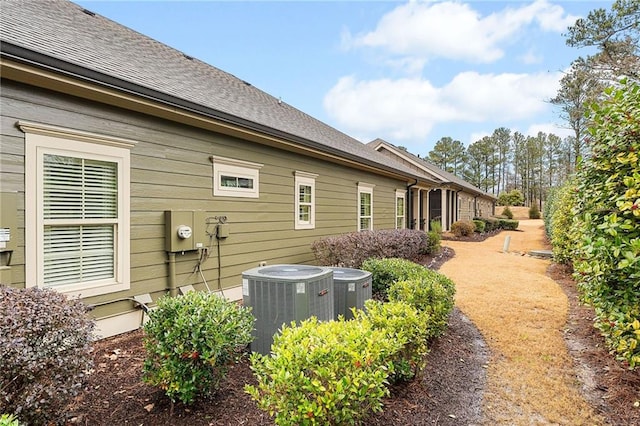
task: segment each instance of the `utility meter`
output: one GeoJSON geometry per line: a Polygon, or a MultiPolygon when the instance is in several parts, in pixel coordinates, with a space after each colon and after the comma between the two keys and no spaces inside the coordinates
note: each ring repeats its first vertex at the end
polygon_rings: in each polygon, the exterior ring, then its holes
{"type": "Polygon", "coordinates": [[[188,226],[184,225],[180,225],[177,230],[178,237],[182,239],[187,239],[191,237],[192,233],[192,229],[188,226]]]}

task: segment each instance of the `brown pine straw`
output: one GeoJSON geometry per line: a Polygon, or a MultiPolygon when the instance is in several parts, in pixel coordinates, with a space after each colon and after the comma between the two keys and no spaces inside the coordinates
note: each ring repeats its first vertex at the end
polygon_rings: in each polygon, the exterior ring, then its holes
{"type": "Polygon", "coordinates": [[[550,261],[528,256],[530,250],[545,249],[543,224],[541,220],[521,220],[518,231],[503,232],[480,243],[451,241],[443,242],[456,251],[456,257],[445,263],[439,271],[454,280],[457,289],[456,304],[475,324],[483,335],[491,351],[483,409],[483,424],[533,425],[546,424],[577,425],[600,425],[606,423],[584,399],[580,392],[580,385],[562,334],[567,319],[568,299],[559,285],[545,274],[550,261]],[[506,235],[511,236],[508,253],[503,252],[506,235]]]}

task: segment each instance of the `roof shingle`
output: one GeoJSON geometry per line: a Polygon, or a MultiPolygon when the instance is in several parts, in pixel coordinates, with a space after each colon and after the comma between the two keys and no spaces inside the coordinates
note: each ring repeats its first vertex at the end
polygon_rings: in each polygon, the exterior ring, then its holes
{"type": "Polygon", "coordinates": [[[228,73],[97,14],[90,13],[81,7],[65,0],[4,0],[0,17],[0,41],[6,43],[109,77],[200,106],[205,110],[217,112],[312,142],[331,151],[336,151],[362,159],[364,163],[378,165],[383,169],[391,169],[413,178],[417,173],[401,164],[396,164],[366,145],[228,73]]]}

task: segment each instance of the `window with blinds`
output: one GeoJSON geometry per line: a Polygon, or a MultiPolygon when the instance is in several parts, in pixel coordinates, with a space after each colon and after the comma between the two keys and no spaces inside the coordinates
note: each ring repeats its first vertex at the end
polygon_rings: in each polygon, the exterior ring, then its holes
{"type": "Polygon", "coordinates": [[[295,229],[311,229],[315,228],[315,180],[318,175],[306,172],[296,171],[295,174],[295,181],[294,185],[296,194],[295,195],[295,229]]]}
{"type": "Polygon", "coordinates": [[[18,126],[25,134],[25,276],[26,286],[48,287],[72,297],[86,298],[130,289],[130,151],[137,143],[131,140],[39,123],[19,121],[18,126]]]}
{"type": "Polygon", "coordinates": [[[58,155],[46,154],[43,158],[43,216],[44,234],[43,285],[48,287],[115,278],[115,231],[118,221],[118,176],[117,163],[58,155]]]}
{"type": "Polygon", "coordinates": [[[396,191],[396,229],[401,229],[405,228],[405,193],[401,191],[396,191]]]}
{"type": "Polygon", "coordinates": [[[373,189],[374,185],[369,184],[359,183],[358,186],[358,231],[367,230],[373,230],[373,189]]]}

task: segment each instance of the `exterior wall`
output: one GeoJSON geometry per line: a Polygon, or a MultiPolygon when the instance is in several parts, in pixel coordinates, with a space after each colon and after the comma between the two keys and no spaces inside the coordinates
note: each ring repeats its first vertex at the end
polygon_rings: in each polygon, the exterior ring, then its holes
{"type": "Polygon", "coordinates": [[[459,220],[471,220],[475,217],[474,210],[474,197],[471,193],[461,192],[457,195],[459,195],[458,211],[459,211],[459,220]]]}
{"type": "MultiPolygon", "coordinates": [[[[481,196],[477,196],[475,209],[473,203],[469,206],[468,198],[474,199],[477,195],[463,191],[458,193],[461,204],[456,203],[455,198],[447,199],[450,203],[447,207],[447,222],[451,223],[456,220],[450,220],[456,217],[460,220],[465,219],[471,219],[474,217],[489,217],[493,215],[493,209],[494,201],[489,198],[481,196]],[[477,210],[475,215],[473,210],[477,210]]],[[[417,166],[391,151],[383,147],[379,147],[379,152],[391,158],[420,173],[429,175],[429,172],[417,166]]],[[[416,217],[418,217],[416,212],[416,217]]],[[[446,224],[444,224],[446,229],[446,224]]]]}
{"type": "MultiPolygon", "coordinates": [[[[19,119],[135,140],[137,144],[131,151],[131,224],[130,231],[131,253],[131,290],[85,299],[90,304],[105,303],[92,311],[98,318],[136,311],[131,300],[109,303],[114,300],[150,293],[154,299],[165,293],[168,286],[168,275],[164,215],[164,210],[203,210],[210,216],[228,216],[230,236],[219,244],[213,239],[210,256],[203,265],[203,275],[211,289],[236,289],[227,293],[240,296],[241,273],[259,263],[314,263],[310,243],[322,237],[357,230],[357,184],[363,182],[375,185],[373,196],[373,229],[395,228],[395,190],[406,190],[406,182],[349,168],[325,161],[110,107],[94,104],[69,96],[2,80],[1,104],[0,173],[1,191],[17,191],[17,211],[18,233],[14,236],[17,246],[12,261],[10,286],[25,287],[25,198],[25,157],[24,134],[15,126],[19,119]],[[213,196],[213,171],[210,156],[224,157],[263,164],[260,170],[260,198],[240,198],[213,196]],[[315,229],[294,230],[294,171],[302,171],[315,174],[316,208],[315,229]],[[217,260],[217,249],[221,254],[221,265],[217,260]]],[[[202,277],[193,273],[199,252],[177,254],[176,271],[178,286],[192,285],[197,289],[205,289],[202,277]]]]}
{"type": "Polygon", "coordinates": [[[473,194],[465,192],[459,192],[459,205],[458,203],[459,220],[468,219],[472,219],[475,217],[489,217],[493,215],[493,201],[485,197],[477,197],[473,194]]]}
{"type": "Polygon", "coordinates": [[[494,215],[494,205],[493,201],[488,199],[479,197],[477,200],[478,216],[481,217],[490,217],[494,215]]]}

